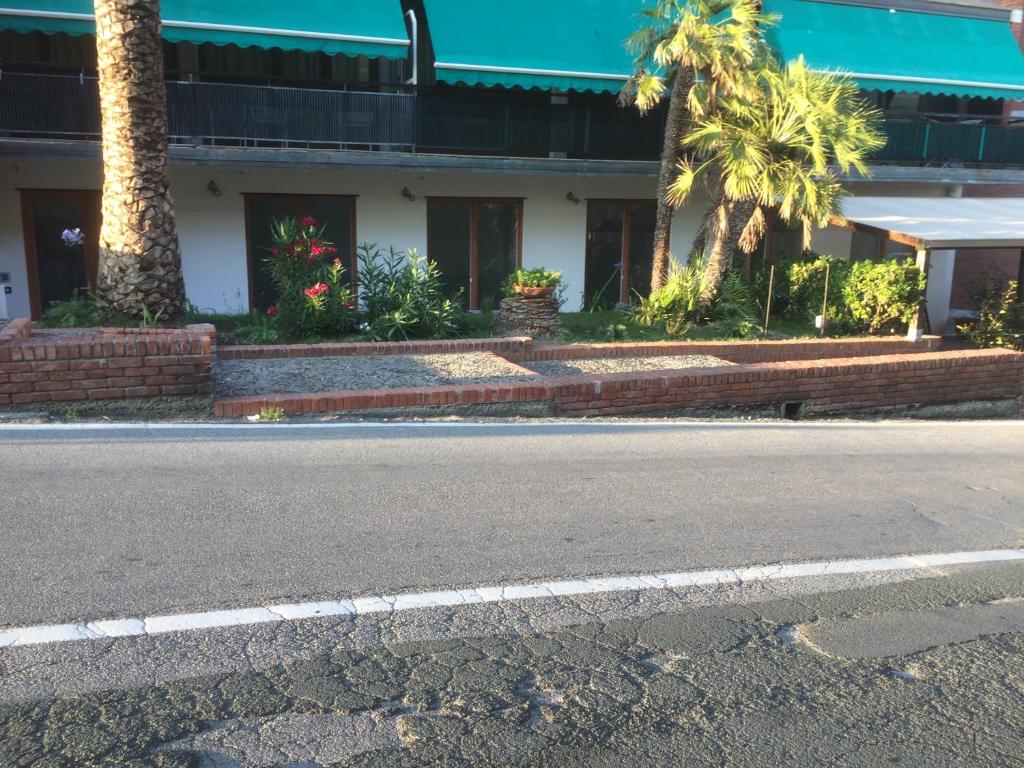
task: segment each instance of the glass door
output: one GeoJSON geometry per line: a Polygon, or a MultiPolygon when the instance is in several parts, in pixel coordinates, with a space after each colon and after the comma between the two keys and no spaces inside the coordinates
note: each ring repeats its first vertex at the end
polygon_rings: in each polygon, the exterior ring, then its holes
{"type": "Polygon", "coordinates": [[[88,190],[22,190],[23,229],[32,316],[37,319],[54,303],[67,300],[78,294],[84,294],[95,284],[98,261],[98,245],[100,222],[100,192],[88,190]],[[64,231],[81,231],[81,244],[64,240],[64,231]]]}
{"type": "Polygon", "coordinates": [[[592,200],[588,202],[584,302],[586,309],[609,309],[619,302],[627,302],[633,299],[635,292],[645,296],[650,289],[656,206],[654,201],[614,201],[592,200]]]}
{"type": "Polygon", "coordinates": [[[463,302],[469,309],[495,308],[502,297],[502,286],[506,278],[520,264],[522,204],[520,200],[447,198],[430,198],[428,202],[428,256],[441,272],[449,296],[460,295],[463,302]]]}

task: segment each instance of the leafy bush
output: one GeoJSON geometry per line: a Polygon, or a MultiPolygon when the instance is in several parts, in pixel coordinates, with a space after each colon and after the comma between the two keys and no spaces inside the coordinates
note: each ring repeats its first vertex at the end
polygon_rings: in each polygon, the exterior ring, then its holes
{"type": "Polygon", "coordinates": [[[94,327],[104,325],[104,316],[90,295],[81,295],[76,291],[72,298],[61,302],[56,302],[47,309],[42,316],[39,325],[48,328],[61,328],[94,327]]]}
{"type": "Polygon", "coordinates": [[[510,274],[505,280],[503,284],[504,291],[506,296],[512,297],[517,295],[516,286],[544,288],[561,286],[562,273],[549,270],[543,267],[528,269],[521,268],[510,274]]]}
{"type": "Polygon", "coordinates": [[[463,332],[467,329],[465,314],[457,300],[446,297],[441,274],[436,265],[411,248],[406,254],[400,254],[392,248],[385,253],[374,244],[366,243],[359,247],[359,277],[364,321],[361,327],[366,336],[375,340],[386,340],[424,338],[443,338],[463,332]]]}
{"type": "Polygon", "coordinates": [[[692,258],[685,267],[672,260],[666,282],[660,290],[648,296],[638,295],[638,302],[633,312],[634,319],[638,324],[650,327],[662,325],[666,327],[670,334],[677,335],[686,331],[696,320],[695,316],[698,309],[702,269],[699,258],[692,258]]]}
{"type": "Polygon", "coordinates": [[[668,334],[675,336],[687,334],[699,323],[703,333],[740,337],[752,335],[758,329],[758,310],[750,288],[738,272],[727,272],[712,307],[705,313],[701,313],[699,297],[704,265],[695,257],[685,268],[673,260],[665,285],[657,292],[647,297],[640,296],[632,317],[638,324],[646,326],[664,326],[668,334]]]}
{"type": "Polygon", "coordinates": [[[828,293],[829,315],[838,317],[845,313],[843,290],[849,278],[851,265],[845,260],[826,255],[808,254],[813,257],[809,260],[794,262],[789,265],[787,271],[787,295],[785,316],[789,319],[807,322],[813,322],[816,316],[821,314],[823,305],[826,271],[828,275],[828,293]]]}
{"type": "Polygon", "coordinates": [[[1019,296],[1017,282],[1011,281],[1003,292],[993,287],[987,288],[980,297],[980,307],[977,319],[971,323],[962,324],[957,328],[973,344],[982,348],[990,348],[997,347],[1024,350],[1024,305],[1019,296]]]}
{"type": "Polygon", "coordinates": [[[849,277],[843,289],[843,299],[850,315],[858,324],[874,334],[901,332],[911,322],[919,306],[925,299],[926,277],[917,267],[913,258],[905,261],[889,260],[880,262],[858,261],[851,266],[849,277]]]}
{"type": "Polygon", "coordinates": [[[352,330],[357,322],[357,307],[345,269],[340,259],[336,257],[337,249],[323,237],[324,227],[310,216],[299,222],[290,217],[274,222],[272,234],[273,249],[271,255],[263,264],[278,290],[278,304],[269,308],[268,313],[285,333],[292,336],[325,335],[340,335],[352,330]]]}

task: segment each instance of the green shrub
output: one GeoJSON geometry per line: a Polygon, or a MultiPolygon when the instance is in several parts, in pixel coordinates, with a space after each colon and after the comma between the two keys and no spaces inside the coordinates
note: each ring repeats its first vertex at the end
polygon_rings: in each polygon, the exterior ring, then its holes
{"type": "Polygon", "coordinates": [[[913,258],[905,261],[889,260],[879,262],[863,261],[855,262],[851,267],[849,277],[843,289],[843,299],[851,317],[861,327],[874,334],[887,333],[898,333],[906,329],[925,297],[926,277],[917,267],[913,258]]]}
{"type": "Polygon", "coordinates": [[[323,237],[324,227],[310,216],[299,222],[290,217],[274,222],[272,234],[273,249],[270,257],[264,261],[265,268],[278,289],[278,303],[268,309],[268,314],[286,335],[297,337],[316,335],[342,335],[352,330],[357,322],[357,307],[344,266],[337,256],[337,249],[323,237]]]}
{"type": "Polygon", "coordinates": [[[714,302],[706,313],[702,313],[699,300],[701,282],[704,265],[695,257],[685,268],[673,261],[665,285],[658,291],[647,297],[639,296],[637,305],[633,311],[633,321],[648,327],[663,326],[669,335],[676,336],[688,333],[700,324],[701,333],[739,337],[752,335],[758,329],[758,310],[750,287],[738,272],[730,271],[723,280],[714,302]]]}
{"type": "Polygon", "coordinates": [[[777,317],[786,315],[788,311],[789,287],[789,268],[803,257],[796,257],[780,252],[773,257],[772,264],[767,264],[762,261],[752,270],[751,279],[751,286],[752,292],[757,301],[759,312],[763,315],[766,309],[767,296],[770,282],[772,287],[771,306],[771,314],[777,317]],[[774,279],[771,274],[771,265],[775,266],[774,279]]]}
{"type": "Polygon", "coordinates": [[[980,297],[980,307],[977,319],[973,322],[958,325],[958,330],[974,345],[983,348],[993,348],[997,347],[1024,350],[1024,305],[1019,296],[1017,282],[1011,281],[1006,289],[1001,292],[993,286],[985,289],[980,297]]]}
{"type": "Polygon", "coordinates": [[[446,297],[442,276],[436,265],[412,249],[403,255],[391,248],[385,253],[372,243],[365,243],[359,247],[359,275],[363,322],[360,327],[367,337],[375,340],[420,339],[444,338],[465,332],[468,326],[465,314],[458,300],[446,297]]]}
{"type": "Polygon", "coordinates": [[[696,314],[698,310],[702,267],[699,257],[691,257],[690,263],[682,267],[677,261],[672,260],[666,281],[662,288],[648,296],[637,294],[637,304],[633,311],[633,317],[636,323],[647,327],[664,326],[673,335],[681,334],[696,322],[696,314]]]}
{"type": "Polygon", "coordinates": [[[562,273],[550,270],[543,267],[538,267],[527,269],[521,268],[508,275],[503,284],[505,296],[512,297],[517,295],[516,286],[541,288],[552,287],[557,287],[561,285],[562,273]]]}
{"type": "Polygon", "coordinates": [[[845,260],[826,255],[810,254],[811,260],[794,262],[789,265],[787,271],[787,296],[784,316],[788,319],[805,322],[813,322],[816,316],[822,314],[826,271],[828,275],[828,294],[829,318],[845,315],[844,288],[849,279],[851,265],[845,260]]]}
{"type": "Polygon", "coordinates": [[[103,315],[90,295],[79,295],[77,290],[72,298],[61,302],[55,302],[44,313],[38,325],[47,328],[62,328],[93,327],[105,325],[103,315]]]}

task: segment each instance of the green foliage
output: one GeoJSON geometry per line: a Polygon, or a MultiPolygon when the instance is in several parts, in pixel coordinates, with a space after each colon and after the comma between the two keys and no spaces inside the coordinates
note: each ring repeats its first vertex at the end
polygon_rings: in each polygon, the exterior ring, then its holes
{"type": "Polygon", "coordinates": [[[542,267],[527,269],[521,268],[510,274],[505,280],[503,284],[505,295],[511,297],[516,295],[516,286],[545,288],[550,287],[557,287],[561,284],[562,274],[542,267]]]}
{"type": "Polygon", "coordinates": [[[261,345],[276,344],[282,342],[282,336],[271,317],[253,312],[248,318],[247,322],[235,326],[232,332],[233,336],[238,340],[245,343],[261,345]]]}
{"type": "Polygon", "coordinates": [[[702,307],[699,299],[702,280],[705,267],[696,257],[683,268],[676,262],[672,262],[669,275],[663,288],[648,297],[640,297],[632,316],[638,324],[646,326],[663,326],[671,337],[691,333],[698,324],[702,332],[720,337],[745,337],[755,334],[758,328],[758,309],[750,287],[738,272],[729,272],[723,280],[715,300],[710,307],[702,307]]]}
{"type": "Polygon", "coordinates": [[[151,312],[149,308],[142,304],[141,311],[141,319],[139,323],[140,328],[144,329],[157,328],[164,315],[164,308],[160,308],[155,312],[151,312]]]}
{"type": "Polygon", "coordinates": [[[442,276],[436,265],[412,249],[405,254],[398,253],[393,249],[384,252],[370,242],[359,246],[360,271],[359,276],[364,319],[361,328],[367,337],[375,340],[420,339],[443,338],[465,332],[467,325],[465,314],[458,300],[449,298],[445,294],[442,276]]]}
{"type": "Polygon", "coordinates": [[[75,421],[79,419],[80,415],[77,407],[71,404],[69,404],[64,406],[62,413],[64,420],[69,421],[75,421]]]}
{"type": "Polygon", "coordinates": [[[341,335],[353,329],[357,320],[357,310],[349,279],[340,259],[336,257],[337,249],[323,237],[324,227],[309,216],[300,222],[289,217],[275,222],[272,231],[273,248],[270,257],[264,261],[264,267],[278,289],[278,305],[268,308],[268,313],[284,333],[291,336],[326,335],[341,335]]]}
{"type": "Polygon", "coordinates": [[[809,253],[807,260],[794,262],[788,265],[785,282],[787,290],[785,318],[793,320],[811,322],[822,313],[826,273],[828,273],[828,297],[829,315],[839,318],[845,315],[845,308],[843,290],[849,278],[851,266],[846,260],[809,253]]]}
{"type": "Polygon", "coordinates": [[[977,319],[973,322],[959,325],[958,330],[975,346],[983,348],[1004,348],[1024,350],[1024,302],[1020,299],[1018,285],[1015,281],[1011,281],[1003,292],[992,286],[987,287],[979,297],[980,307],[977,319]]]}
{"type": "Polygon", "coordinates": [[[284,420],[285,414],[283,408],[276,406],[264,406],[260,409],[258,421],[275,422],[284,420]]]}
{"type": "Polygon", "coordinates": [[[104,316],[95,302],[89,294],[81,295],[76,291],[70,299],[52,304],[44,313],[39,323],[42,328],[69,328],[102,326],[104,322],[104,316]]]}
{"type": "Polygon", "coordinates": [[[638,296],[638,303],[634,311],[634,319],[638,324],[650,327],[663,325],[671,335],[680,335],[690,328],[697,318],[702,271],[701,263],[698,256],[692,255],[690,261],[686,266],[682,266],[674,259],[670,264],[669,274],[663,287],[649,296],[638,296]]]}
{"type": "Polygon", "coordinates": [[[905,329],[914,317],[916,311],[925,298],[926,276],[917,267],[913,258],[905,261],[889,260],[880,262],[858,261],[851,266],[849,278],[843,289],[843,299],[852,319],[873,334],[897,333],[905,329]]]}
{"type": "Polygon", "coordinates": [[[627,326],[621,323],[610,323],[602,328],[601,334],[602,340],[610,342],[619,341],[628,339],[629,333],[627,326]]]}

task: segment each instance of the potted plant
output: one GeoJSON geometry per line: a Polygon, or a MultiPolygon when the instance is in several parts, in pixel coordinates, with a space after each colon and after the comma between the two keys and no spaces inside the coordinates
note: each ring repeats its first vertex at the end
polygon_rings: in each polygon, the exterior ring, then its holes
{"type": "Polygon", "coordinates": [[[544,298],[552,296],[558,288],[562,277],[561,273],[550,270],[543,267],[528,269],[519,268],[506,279],[506,292],[508,296],[519,296],[527,298],[544,298]]]}

